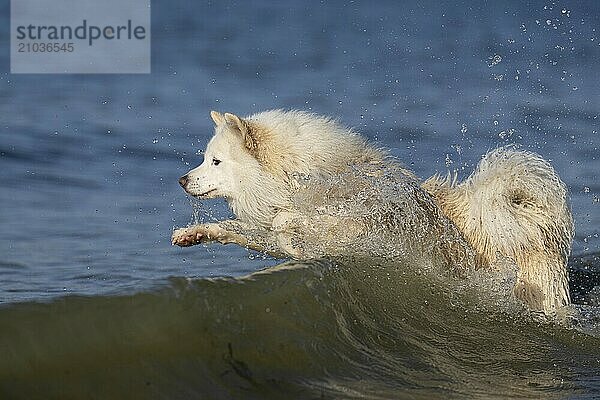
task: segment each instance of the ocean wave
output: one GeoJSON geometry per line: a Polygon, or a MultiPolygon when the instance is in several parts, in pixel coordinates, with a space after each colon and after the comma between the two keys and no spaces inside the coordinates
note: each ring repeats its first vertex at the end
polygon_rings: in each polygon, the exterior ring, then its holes
{"type": "Polygon", "coordinates": [[[481,274],[468,285],[463,279],[434,275],[429,270],[394,262],[369,259],[352,263],[323,261],[289,262],[240,278],[196,279],[172,278],[167,285],[141,293],[116,296],[69,296],[46,303],[23,303],[0,307],[0,393],[3,398],[171,398],[401,398],[472,398],[484,393],[502,393],[502,398],[563,397],[583,392],[597,381],[600,340],[564,322],[546,321],[528,313],[507,295],[510,284],[489,296],[490,285],[502,285],[496,276],[481,274]]]}

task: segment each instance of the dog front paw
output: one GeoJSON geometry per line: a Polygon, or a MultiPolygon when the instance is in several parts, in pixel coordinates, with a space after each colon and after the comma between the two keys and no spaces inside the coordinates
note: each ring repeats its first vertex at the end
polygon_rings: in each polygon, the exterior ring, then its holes
{"type": "Polygon", "coordinates": [[[200,243],[204,241],[208,241],[208,234],[207,229],[201,229],[205,227],[198,225],[189,227],[176,229],[173,233],[171,239],[172,245],[176,245],[182,247],[186,247],[195,245],[200,243]]]}
{"type": "Polygon", "coordinates": [[[196,225],[175,230],[172,235],[172,244],[184,247],[192,246],[201,243],[205,243],[213,241],[217,241],[223,243],[228,243],[228,232],[222,228],[217,224],[206,224],[202,225],[196,225]]]}

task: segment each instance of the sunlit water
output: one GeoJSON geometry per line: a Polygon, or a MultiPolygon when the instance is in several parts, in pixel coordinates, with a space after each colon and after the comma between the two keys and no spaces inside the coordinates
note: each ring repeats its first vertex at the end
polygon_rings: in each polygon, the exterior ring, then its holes
{"type": "MultiPolygon", "coordinates": [[[[152,75],[0,75],[0,350],[0,397],[7,398],[273,398],[590,398],[600,396],[600,342],[598,328],[600,299],[598,147],[600,72],[599,6],[595,2],[467,3],[446,2],[306,3],[253,1],[236,3],[153,3],[152,75]],[[486,150],[513,142],[550,160],[569,187],[577,231],[570,266],[574,306],[553,322],[528,313],[505,294],[512,275],[475,275],[466,280],[432,273],[420,261],[369,259],[333,262],[288,263],[283,270],[240,278],[278,262],[231,246],[171,248],[170,231],[195,219],[176,178],[197,164],[211,131],[210,109],[247,114],[271,108],[298,108],[335,116],[386,148],[422,177],[455,168],[464,178],[486,150]]],[[[222,201],[205,202],[195,217],[208,220],[229,215],[222,201]]],[[[0,24],[7,33],[9,9],[0,5],[0,24]]],[[[1,52],[2,71],[9,71],[8,52],[1,52]]],[[[7,35],[0,35],[1,48],[8,48],[7,35]]]]}

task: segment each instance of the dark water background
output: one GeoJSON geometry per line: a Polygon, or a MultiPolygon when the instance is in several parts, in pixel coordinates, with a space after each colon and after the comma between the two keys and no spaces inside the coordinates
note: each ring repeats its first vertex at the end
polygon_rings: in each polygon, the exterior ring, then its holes
{"type": "MultiPolygon", "coordinates": [[[[599,199],[600,5],[597,1],[429,2],[154,1],[152,5],[152,75],[10,75],[8,45],[9,7],[4,1],[0,9],[0,99],[0,304],[0,393],[10,398],[122,398],[154,396],[160,398],[272,398],[287,397],[402,398],[597,398],[600,394],[600,340],[595,329],[600,299],[599,199]],[[176,179],[202,160],[198,154],[212,133],[210,109],[246,114],[273,108],[299,108],[333,116],[389,149],[422,177],[455,168],[466,177],[483,152],[513,142],[550,160],[570,189],[577,232],[571,262],[573,293],[585,329],[571,329],[542,323],[505,310],[491,311],[468,294],[452,303],[453,283],[429,290],[430,283],[398,275],[394,285],[381,287],[375,262],[341,269],[327,263],[307,264],[298,269],[244,280],[185,279],[245,275],[276,262],[234,247],[172,248],[169,239],[173,227],[188,224],[192,210],[176,179]]],[[[228,214],[222,201],[205,204],[216,215],[228,214]]],[[[395,265],[392,270],[414,271],[418,265],[395,265]]]]}

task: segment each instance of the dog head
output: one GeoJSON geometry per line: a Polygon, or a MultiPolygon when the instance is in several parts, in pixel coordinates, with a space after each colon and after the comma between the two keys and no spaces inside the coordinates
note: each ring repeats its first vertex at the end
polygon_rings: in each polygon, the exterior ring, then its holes
{"type": "Polygon", "coordinates": [[[252,181],[252,176],[256,176],[256,170],[260,168],[259,161],[255,155],[258,145],[257,140],[253,135],[252,128],[249,122],[233,114],[211,111],[211,117],[215,124],[215,134],[209,142],[204,153],[204,160],[201,165],[193,169],[179,179],[179,183],[188,194],[200,198],[213,198],[218,197],[233,198],[243,192],[243,187],[252,181]]]}

